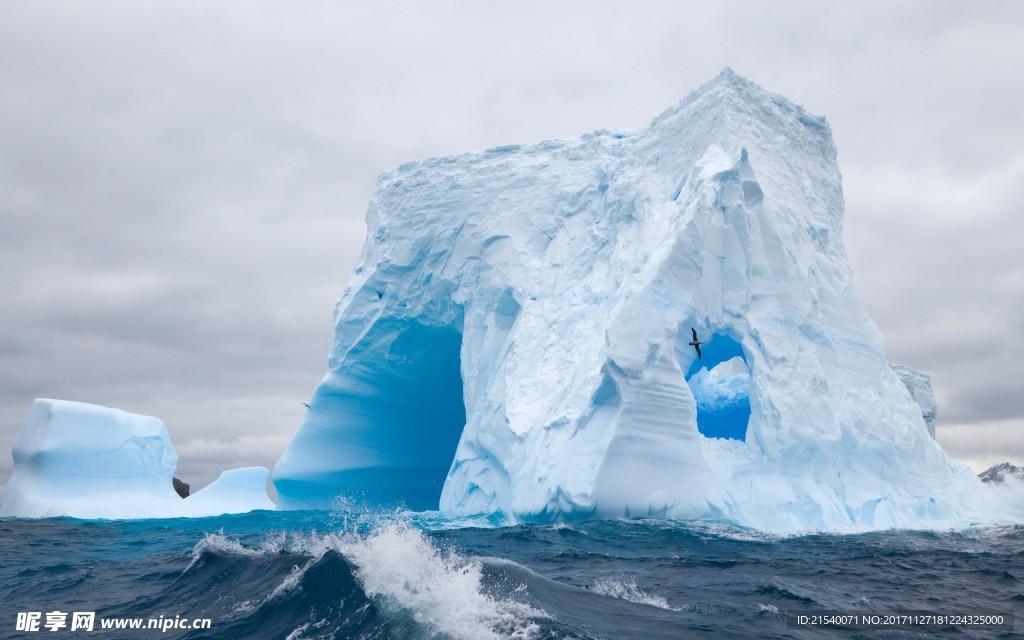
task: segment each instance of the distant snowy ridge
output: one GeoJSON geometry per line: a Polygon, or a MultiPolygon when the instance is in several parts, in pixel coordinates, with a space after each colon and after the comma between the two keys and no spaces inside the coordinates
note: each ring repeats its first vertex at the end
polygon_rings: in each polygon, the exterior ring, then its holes
{"type": "Polygon", "coordinates": [[[24,517],[29,518],[67,516],[91,519],[143,518],[216,515],[274,508],[264,489],[270,470],[259,467],[227,471],[215,482],[185,499],[176,494],[171,481],[179,459],[162,420],[86,403],[49,399],[35,399],[13,446],[14,469],[0,505],[0,517],[24,517]]]}
{"type": "Polygon", "coordinates": [[[1024,482],[1024,468],[1019,467],[1007,462],[992,466],[978,475],[982,482],[999,484],[1005,482],[1006,479],[1010,478],[1024,482]]]}
{"type": "Polygon", "coordinates": [[[272,473],[283,508],[328,506],[338,495],[458,514],[501,512],[511,521],[560,521],[594,517],[724,518],[763,529],[914,526],[972,516],[970,494],[982,485],[966,466],[949,460],[928,429],[927,381],[887,362],[882,336],[855,298],[842,240],[843,193],[831,131],[822,119],[726,70],[638,131],[598,131],[574,140],[554,140],[407,163],[381,176],[367,214],[368,235],[360,262],[336,309],[336,331],[328,370],[297,433],[272,473]],[[707,381],[749,394],[712,401],[707,381]],[[693,328],[705,342],[701,361],[689,343],[693,328]],[[746,369],[712,370],[734,357],[746,369]]]}

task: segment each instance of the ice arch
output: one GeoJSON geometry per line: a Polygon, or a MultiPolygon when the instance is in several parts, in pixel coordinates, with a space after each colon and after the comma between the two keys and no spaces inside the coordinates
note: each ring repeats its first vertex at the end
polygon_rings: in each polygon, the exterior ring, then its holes
{"type": "Polygon", "coordinates": [[[286,508],[320,507],[342,494],[347,499],[382,505],[402,506],[417,511],[438,509],[440,494],[466,421],[460,365],[461,334],[456,328],[429,326],[411,319],[390,318],[378,321],[357,348],[365,352],[326,376],[310,402],[312,409],[276,470],[275,483],[286,508]]]}
{"type": "Polygon", "coordinates": [[[714,334],[704,345],[701,359],[695,359],[689,368],[686,378],[695,399],[697,411],[697,429],[703,436],[745,441],[751,412],[749,397],[750,393],[751,372],[741,345],[737,341],[726,335],[714,334]]]}

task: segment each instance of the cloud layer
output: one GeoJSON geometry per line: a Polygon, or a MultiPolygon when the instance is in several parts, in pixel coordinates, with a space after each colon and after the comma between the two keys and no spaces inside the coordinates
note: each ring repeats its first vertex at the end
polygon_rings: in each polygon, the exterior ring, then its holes
{"type": "MultiPolygon", "coordinates": [[[[0,445],[7,451],[33,398],[59,396],[162,417],[181,455],[179,474],[198,488],[232,465],[273,464],[302,417],[302,405],[323,373],[331,334],[331,311],[357,258],[364,234],[363,215],[378,173],[410,159],[577,134],[593,129],[639,127],[726,66],[828,118],[835,134],[847,201],[845,238],[859,295],[886,337],[891,359],[931,372],[939,405],[939,437],[952,454],[978,465],[997,460],[1023,461],[1024,263],[1019,256],[1024,227],[1018,208],[1024,200],[1024,49],[1022,4],[1014,2],[733,3],[632,2],[480,3],[268,3],[6,3],[0,33],[0,445]]],[[[0,457],[0,484],[5,483],[12,462],[0,457]]]]}

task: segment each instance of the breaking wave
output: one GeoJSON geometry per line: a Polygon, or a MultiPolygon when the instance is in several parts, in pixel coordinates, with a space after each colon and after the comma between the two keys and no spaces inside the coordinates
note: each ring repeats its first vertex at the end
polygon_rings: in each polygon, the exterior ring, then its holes
{"type": "Polygon", "coordinates": [[[217,635],[228,634],[239,638],[258,630],[267,637],[309,638],[338,637],[433,637],[457,640],[526,639],[540,637],[541,624],[548,616],[541,610],[513,598],[516,589],[501,594],[485,586],[483,562],[435,545],[421,531],[401,522],[392,522],[366,533],[307,533],[279,534],[250,547],[223,533],[208,533],[191,550],[191,561],[172,588],[149,603],[133,602],[132,609],[162,610],[170,606],[182,593],[218,593],[217,599],[205,611],[189,613],[193,617],[210,617],[220,621],[217,635]],[[308,611],[296,625],[295,611],[308,611]]]}

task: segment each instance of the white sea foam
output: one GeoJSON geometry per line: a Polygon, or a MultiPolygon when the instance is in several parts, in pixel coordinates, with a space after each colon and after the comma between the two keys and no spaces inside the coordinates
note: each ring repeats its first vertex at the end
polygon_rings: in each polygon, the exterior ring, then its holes
{"type": "Polygon", "coordinates": [[[270,595],[265,598],[262,604],[269,602],[292,591],[298,586],[303,575],[306,570],[311,564],[308,563],[301,567],[297,565],[293,566],[292,569],[282,582],[272,591],[270,595]]]}
{"type": "Polygon", "coordinates": [[[378,598],[386,610],[396,613],[406,612],[433,632],[460,639],[475,640],[491,638],[530,638],[536,635],[537,625],[531,621],[546,615],[524,603],[496,598],[484,593],[482,586],[482,565],[454,552],[441,553],[420,531],[400,523],[393,523],[384,526],[365,536],[348,536],[341,544],[343,553],[357,565],[357,575],[368,595],[378,598]]]}
{"type": "Polygon", "coordinates": [[[672,611],[682,611],[683,607],[674,607],[662,596],[648,592],[638,587],[635,581],[605,579],[599,581],[593,585],[592,590],[599,594],[672,611]]]}
{"type": "MultiPolygon", "coordinates": [[[[377,600],[386,612],[409,616],[435,634],[457,639],[474,640],[509,638],[525,640],[537,636],[537,619],[547,617],[545,613],[521,602],[485,593],[482,580],[482,563],[453,551],[444,552],[431,543],[422,532],[400,519],[388,521],[382,517],[370,533],[311,533],[274,536],[253,549],[220,533],[209,533],[192,550],[192,565],[207,549],[224,554],[254,556],[284,551],[310,556],[310,560],[301,566],[296,565],[266,599],[265,603],[296,588],[306,570],[329,551],[338,551],[355,565],[357,578],[368,596],[377,600]]],[[[310,629],[300,626],[289,637],[302,638],[310,629]]]]}
{"type": "Polygon", "coordinates": [[[739,541],[752,542],[770,541],[778,538],[779,534],[741,526],[731,523],[702,520],[677,521],[686,528],[715,536],[739,541]]]}
{"type": "Polygon", "coordinates": [[[245,600],[236,604],[232,608],[232,614],[246,614],[251,612],[256,609],[255,603],[251,600],[245,600]]]}
{"type": "Polygon", "coordinates": [[[329,622],[326,620],[321,620],[311,623],[306,623],[299,626],[286,636],[285,640],[303,640],[323,637],[319,630],[323,628],[329,622]],[[308,631],[311,635],[306,635],[308,631]]]}
{"type": "Polygon", "coordinates": [[[196,543],[192,550],[190,562],[185,571],[191,569],[201,557],[203,553],[208,551],[228,555],[256,556],[264,553],[264,549],[253,549],[245,546],[238,541],[227,537],[221,532],[216,533],[206,533],[203,539],[196,543]]]}

